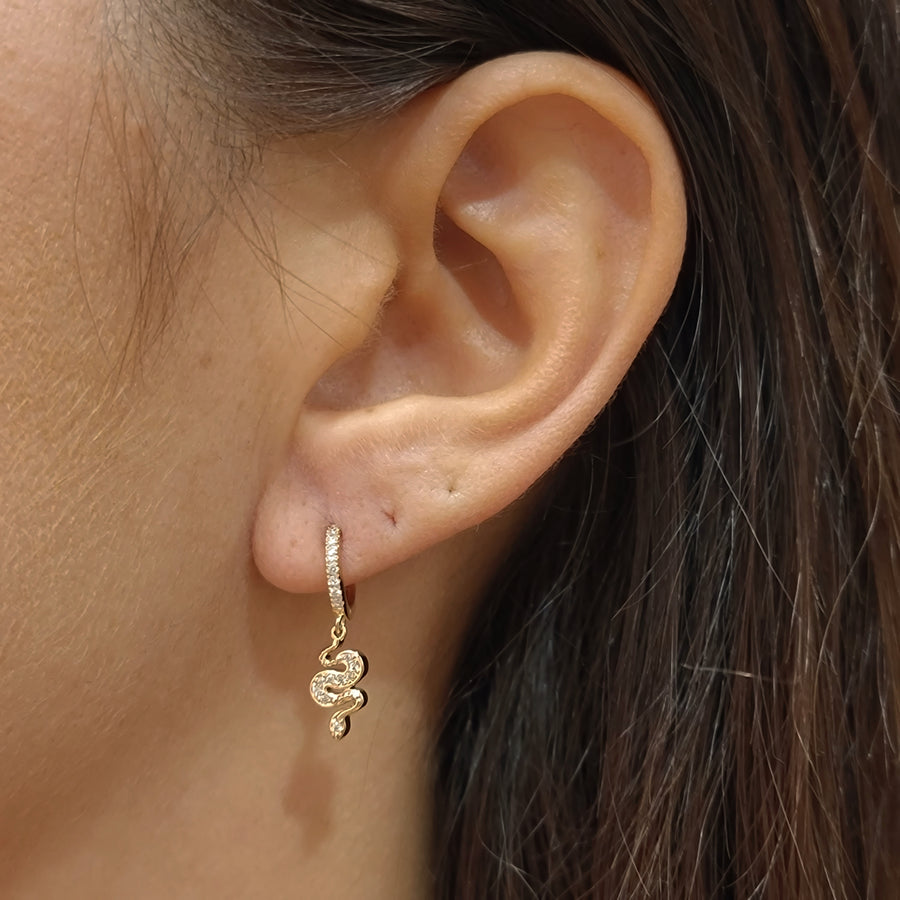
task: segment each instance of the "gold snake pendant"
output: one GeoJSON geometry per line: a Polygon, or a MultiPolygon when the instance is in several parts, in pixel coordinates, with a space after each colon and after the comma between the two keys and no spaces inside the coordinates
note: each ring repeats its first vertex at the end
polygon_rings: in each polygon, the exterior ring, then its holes
{"type": "Polygon", "coordinates": [[[339,620],[332,632],[333,643],[320,654],[319,661],[326,668],[314,676],[310,683],[310,693],[314,701],[323,708],[337,708],[330,719],[330,734],[337,740],[343,738],[350,728],[349,716],[363,707],[367,698],[363,691],[355,687],[366,671],[366,659],[356,650],[342,650],[332,657],[331,653],[341,644],[346,632],[344,623],[339,620]]]}

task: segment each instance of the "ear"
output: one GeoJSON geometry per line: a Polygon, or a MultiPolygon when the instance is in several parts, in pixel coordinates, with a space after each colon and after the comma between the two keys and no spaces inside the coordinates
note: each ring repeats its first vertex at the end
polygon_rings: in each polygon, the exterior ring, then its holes
{"type": "Polygon", "coordinates": [[[613,394],[667,302],[681,262],[687,224],[681,173],[666,130],[648,99],[622,75],[600,64],[565,54],[535,53],[496,59],[421,97],[377,132],[363,165],[375,211],[390,228],[398,260],[395,282],[367,336],[336,335],[334,361],[311,393],[297,398],[296,423],[288,450],[266,487],[254,521],[253,548],[258,569],[273,585],[294,593],[323,587],[322,539],[327,523],[336,522],[345,531],[344,570],[348,583],[364,579],[500,512],[530,488],[578,438],[613,394]]]}

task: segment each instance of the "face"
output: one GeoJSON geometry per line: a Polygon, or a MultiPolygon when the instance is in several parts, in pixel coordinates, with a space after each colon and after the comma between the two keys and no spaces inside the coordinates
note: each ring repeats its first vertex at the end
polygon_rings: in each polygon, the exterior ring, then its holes
{"type": "MultiPolygon", "coordinates": [[[[249,594],[257,586],[250,555],[250,530],[256,498],[271,461],[283,451],[293,420],[291,401],[279,387],[287,376],[302,395],[316,380],[318,354],[326,346],[328,308],[316,320],[282,299],[247,237],[249,223],[223,209],[197,175],[222,169],[169,104],[163,128],[161,108],[106,34],[101,3],[90,0],[0,0],[2,28],[0,69],[0,384],[0,833],[12,822],[16,840],[27,841],[30,828],[46,830],[51,810],[84,809],[115,781],[117,771],[176,744],[192,719],[214,713],[209,692],[226,698],[249,594]]],[[[291,185],[297,203],[326,204],[334,219],[324,231],[298,232],[293,259],[328,296],[336,296],[333,256],[340,237],[342,208],[333,204],[334,187],[311,151],[311,182],[291,185]]],[[[260,201],[252,213],[255,222],[281,214],[260,201]]],[[[0,847],[13,848],[13,834],[0,834],[0,847]]]]}

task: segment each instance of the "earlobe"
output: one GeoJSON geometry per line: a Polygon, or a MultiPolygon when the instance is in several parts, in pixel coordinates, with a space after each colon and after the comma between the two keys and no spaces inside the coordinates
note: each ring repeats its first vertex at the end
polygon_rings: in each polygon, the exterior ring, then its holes
{"type": "Polygon", "coordinates": [[[281,589],[302,593],[322,588],[319,536],[330,521],[344,526],[345,572],[352,582],[372,575],[496,514],[531,487],[579,436],[612,395],[666,304],[679,268],[685,235],[685,207],[680,171],[666,131],[646,98],[621,76],[604,66],[567,55],[538,53],[500,59],[480,67],[421,98],[385,128],[365,170],[378,211],[392,226],[400,271],[373,333],[361,348],[340,358],[308,396],[298,398],[296,426],[287,456],[261,498],[253,538],[256,563],[263,575],[281,589]]]}

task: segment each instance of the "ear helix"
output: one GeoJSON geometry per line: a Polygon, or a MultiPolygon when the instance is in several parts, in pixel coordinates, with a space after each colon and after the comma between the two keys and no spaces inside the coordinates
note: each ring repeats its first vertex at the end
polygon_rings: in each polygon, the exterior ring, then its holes
{"type": "Polygon", "coordinates": [[[355,686],[364,675],[367,667],[366,659],[356,650],[343,650],[332,656],[346,638],[349,609],[340,570],[340,553],[341,529],[333,523],[327,528],[325,536],[325,562],[329,599],[336,618],[331,631],[332,642],[319,656],[319,661],[325,668],[314,676],[310,684],[310,692],[313,700],[321,707],[335,710],[330,719],[330,732],[333,738],[340,740],[348,733],[350,725],[349,716],[363,707],[367,700],[366,694],[355,686]]]}

